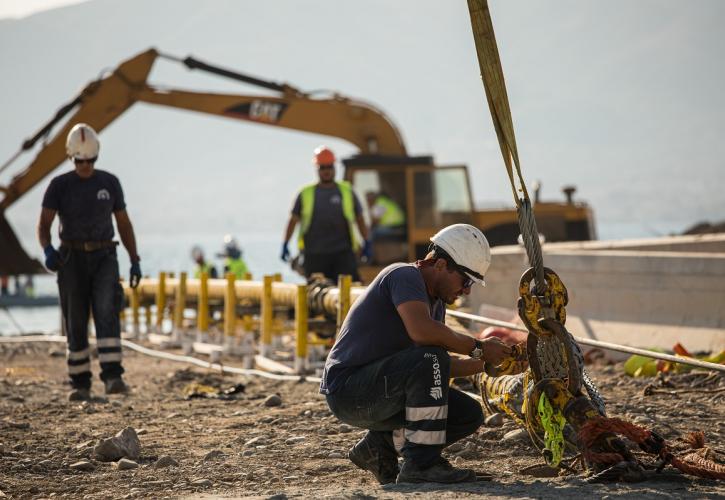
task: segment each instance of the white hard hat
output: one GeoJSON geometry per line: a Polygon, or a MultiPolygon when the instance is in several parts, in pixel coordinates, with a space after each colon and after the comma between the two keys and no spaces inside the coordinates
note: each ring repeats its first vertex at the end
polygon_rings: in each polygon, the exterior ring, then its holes
{"type": "Polygon", "coordinates": [[[94,129],[85,123],[77,123],[70,131],[67,137],[66,144],[66,151],[68,156],[74,159],[88,160],[97,158],[100,148],[100,144],[96,133],[94,129]]]}
{"type": "Polygon", "coordinates": [[[223,239],[224,247],[224,253],[221,255],[235,259],[241,257],[241,250],[237,241],[231,234],[226,234],[223,239]]]}
{"type": "Polygon", "coordinates": [[[479,229],[469,224],[455,224],[444,228],[429,239],[434,245],[449,255],[457,266],[469,277],[485,287],[484,277],[491,261],[491,251],[487,240],[479,229]]]}

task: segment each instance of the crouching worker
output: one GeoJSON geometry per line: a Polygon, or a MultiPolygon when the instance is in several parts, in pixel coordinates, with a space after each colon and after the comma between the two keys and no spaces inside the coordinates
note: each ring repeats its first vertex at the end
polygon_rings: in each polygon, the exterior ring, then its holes
{"type": "Polygon", "coordinates": [[[452,330],[444,324],[445,304],[452,304],[460,295],[469,294],[474,283],[484,285],[484,275],[490,263],[490,248],[481,230],[466,224],[456,224],[443,229],[431,238],[432,244],[425,258],[414,263],[396,263],[383,269],[351,308],[326,362],[320,390],[326,397],[331,411],[343,422],[370,430],[350,451],[349,457],[357,466],[372,473],[381,484],[411,482],[457,483],[476,480],[476,471],[454,467],[440,455],[445,447],[475,432],[484,420],[480,404],[460,391],[449,388],[449,378],[472,375],[483,370],[483,360],[497,365],[510,353],[510,348],[494,338],[481,341],[452,330]],[[396,445],[402,440],[401,454],[404,460],[399,469],[396,445]],[[464,354],[465,358],[450,357],[449,352],[464,354]]]}

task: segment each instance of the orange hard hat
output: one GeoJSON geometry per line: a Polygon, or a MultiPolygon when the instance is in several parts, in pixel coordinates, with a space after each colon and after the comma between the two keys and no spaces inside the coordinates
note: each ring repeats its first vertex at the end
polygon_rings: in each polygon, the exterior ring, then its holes
{"type": "Polygon", "coordinates": [[[320,146],[315,149],[314,154],[313,163],[316,165],[333,165],[335,162],[335,156],[333,152],[329,148],[325,146],[320,146]]]}

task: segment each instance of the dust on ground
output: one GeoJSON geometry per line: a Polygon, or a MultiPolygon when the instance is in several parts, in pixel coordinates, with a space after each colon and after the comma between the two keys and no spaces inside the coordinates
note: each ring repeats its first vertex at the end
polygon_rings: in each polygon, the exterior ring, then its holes
{"type": "MultiPolygon", "coordinates": [[[[21,498],[331,498],[367,499],[420,497],[454,498],[485,495],[492,498],[577,498],[581,497],[682,498],[725,498],[725,483],[670,473],[641,483],[587,484],[581,476],[538,478],[526,474],[523,469],[545,463],[537,451],[525,439],[502,441],[503,436],[517,427],[510,420],[497,427],[482,426],[477,433],[444,453],[454,464],[492,473],[494,481],[456,485],[378,485],[370,473],[359,470],[345,456],[365,431],[340,423],[329,411],[315,383],[305,382],[283,382],[257,377],[232,376],[126,351],[124,362],[132,392],[126,396],[98,397],[92,403],[68,403],[63,344],[38,343],[0,344],[0,497],[21,498]],[[121,471],[117,464],[95,460],[92,447],[102,438],[109,438],[130,425],[138,433],[142,448],[137,468],[121,471]],[[227,399],[186,397],[183,389],[202,391],[204,386],[230,390],[227,399]],[[80,462],[88,462],[87,472],[70,467],[80,462]]],[[[669,391],[698,385],[702,392],[673,395],[666,392],[645,396],[642,389],[653,379],[632,379],[623,374],[622,366],[600,364],[587,367],[608,403],[608,412],[658,430],[670,441],[692,431],[703,430],[716,458],[725,458],[725,397],[723,376],[702,374],[672,375],[669,391]]],[[[102,396],[102,384],[95,378],[94,394],[102,396]]]]}

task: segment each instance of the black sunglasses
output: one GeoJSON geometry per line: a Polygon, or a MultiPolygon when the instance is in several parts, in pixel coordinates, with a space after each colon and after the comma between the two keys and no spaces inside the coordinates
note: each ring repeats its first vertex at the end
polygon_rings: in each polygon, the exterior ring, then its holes
{"type": "Polygon", "coordinates": [[[84,164],[88,163],[89,164],[93,164],[96,162],[97,158],[84,159],[74,158],[73,160],[75,164],[84,164]]]}
{"type": "Polygon", "coordinates": [[[457,267],[456,269],[463,279],[462,289],[463,288],[468,288],[472,287],[475,282],[475,280],[468,276],[464,271],[457,267]]]}
{"type": "Polygon", "coordinates": [[[319,170],[329,170],[334,169],[334,165],[320,165],[318,166],[319,170]]]}

